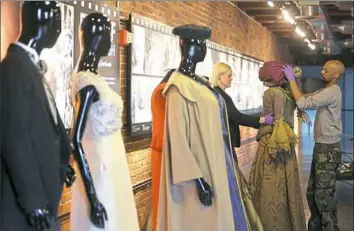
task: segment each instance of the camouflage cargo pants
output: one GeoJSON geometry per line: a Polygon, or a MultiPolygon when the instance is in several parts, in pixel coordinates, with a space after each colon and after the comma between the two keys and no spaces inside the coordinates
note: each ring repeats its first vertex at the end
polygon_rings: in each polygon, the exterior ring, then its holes
{"type": "Polygon", "coordinates": [[[341,160],[341,155],[340,142],[333,144],[323,144],[315,143],[311,168],[311,172],[307,190],[307,199],[311,214],[308,224],[308,231],[339,231],[337,223],[337,202],[335,198],[336,182],[336,172],[341,160]]]}

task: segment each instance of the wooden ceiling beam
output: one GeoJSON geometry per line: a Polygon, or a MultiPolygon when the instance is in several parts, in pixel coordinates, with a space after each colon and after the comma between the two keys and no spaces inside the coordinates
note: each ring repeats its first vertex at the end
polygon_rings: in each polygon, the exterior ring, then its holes
{"type": "Polygon", "coordinates": [[[281,11],[279,9],[275,8],[267,8],[269,9],[253,10],[245,10],[245,13],[251,16],[264,15],[276,15],[281,14],[281,11]]]}
{"type": "Polygon", "coordinates": [[[267,3],[268,2],[236,2],[238,7],[243,10],[266,10],[270,8],[267,3]]]}
{"type": "Polygon", "coordinates": [[[288,33],[292,33],[293,31],[293,29],[285,28],[266,28],[269,30],[275,33],[278,32],[283,33],[281,32],[288,33]]]}
{"type": "Polygon", "coordinates": [[[280,29],[284,28],[282,29],[294,29],[295,27],[294,25],[287,23],[289,24],[275,23],[271,23],[273,24],[268,24],[262,25],[268,28],[280,29]]]}
{"type": "Polygon", "coordinates": [[[284,37],[293,37],[294,35],[294,31],[285,31],[287,32],[283,31],[274,31],[273,33],[277,35],[277,36],[284,37]]]}
{"type": "Polygon", "coordinates": [[[277,24],[268,22],[263,22],[262,25],[267,27],[268,26],[276,25],[279,26],[293,26],[293,25],[283,20],[279,20],[278,22],[275,23],[277,24]]]}
{"type": "Polygon", "coordinates": [[[273,15],[271,16],[254,16],[254,19],[259,22],[261,23],[266,22],[275,23],[279,21],[282,21],[282,17],[280,16],[273,15]]]}

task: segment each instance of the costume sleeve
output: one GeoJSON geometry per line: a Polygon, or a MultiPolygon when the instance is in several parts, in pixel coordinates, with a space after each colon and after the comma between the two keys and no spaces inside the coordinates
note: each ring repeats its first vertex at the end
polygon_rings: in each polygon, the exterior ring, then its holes
{"type": "Polygon", "coordinates": [[[255,128],[259,128],[260,126],[260,122],[259,124],[260,117],[256,116],[248,115],[242,113],[237,109],[233,103],[232,102],[231,111],[232,112],[228,111],[229,117],[229,119],[234,121],[238,124],[243,126],[255,128]]]}
{"type": "Polygon", "coordinates": [[[308,109],[317,109],[328,106],[329,105],[335,100],[335,96],[331,91],[331,89],[327,88],[325,88],[325,89],[310,95],[300,97],[296,102],[299,109],[303,110],[308,109]]]}
{"type": "Polygon", "coordinates": [[[76,102],[76,97],[77,93],[87,86],[94,85],[91,75],[84,72],[79,72],[78,74],[74,75],[72,87],[72,102],[76,102]]]}
{"type": "Polygon", "coordinates": [[[167,120],[169,145],[170,147],[170,152],[171,168],[173,184],[176,184],[195,179],[202,177],[202,173],[200,169],[194,153],[193,154],[190,148],[189,139],[190,134],[189,127],[190,119],[188,114],[187,101],[179,92],[177,88],[173,86],[171,86],[167,95],[167,100],[166,98],[167,106],[166,116],[167,120]]]}
{"type": "Polygon", "coordinates": [[[40,173],[40,166],[38,166],[37,157],[35,156],[31,139],[32,135],[28,129],[30,122],[30,113],[32,101],[31,101],[33,93],[30,88],[31,82],[26,80],[33,78],[33,76],[23,76],[27,74],[31,75],[31,73],[25,73],[19,68],[10,66],[4,70],[2,66],[1,75],[1,118],[2,158],[12,182],[17,196],[17,201],[27,214],[37,208],[40,208],[47,205],[47,199],[43,190],[40,173]]]}

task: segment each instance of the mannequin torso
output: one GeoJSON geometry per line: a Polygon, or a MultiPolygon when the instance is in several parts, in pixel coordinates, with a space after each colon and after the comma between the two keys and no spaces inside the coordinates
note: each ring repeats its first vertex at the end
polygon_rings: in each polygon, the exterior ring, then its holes
{"type": "MultiPolygon", "coordinates": [[[[203,80],[203,78],[195,74],[196,64],[203,61],[207,52],[206,41],[203,39],[186,38],[180,37],[180,43],[182,58],[179,67],[177,71],[189,77],[199,83],[208,87],[212,91],[214,90],[207,81],[203,80]]],[[[207,183],[203,178],[195,179],[196,182],[199,198],[202,204],[209,207],[212,203],[212,199],[213,195],[211,187],[207,183]]]]}
{"type": "MultiPolygon", "coordinates": [[[[107,214],[105,209],[98,199],[97,196],[90,171],[81,142],[85,128],[86,123],[89,110],[93,102],[98,101],[99,97],[97,90],[93,85],[89,85],[80,90],[80,91],[77,95],[77,101],[81,103],[75,107],[78,107],[75,117],[75,123],[73,131],[73,144],[75,148],[75,157],[78,163],[85,186],[86,194],[91,206],[91,219],[94,225],[100,228],[104,228],[104,223],[107,218],[107,214]]],[[[83,71],[87,71],[96,74],[100,58],[108,54],[110,46],[110,37],[111,25],[107,18],[101,14],[97,13],[94,13],[87,16],[82,23],[80,33],[80,39],[82,50],[78,66],[78,72],[83,71]]]]}
{"type": "MultiPolygon", "coordinates": [[[[23,103],[21,110],[13,109],[6,110],[9,115],[14,110],[18,113],[26,114],[26,118],[20,116],[2,117],[8,129],[15,131],[17,126],[12,121],[22,127],[17,135],[17,142],[25,147],[28,142],[32,142],[31,147],[24,152],[13,147],[12,139],[10,132],[4,141],[6,148],[5,153],[12,156],[4,156],[4,162],[7,167],[18,200],[25,211],[29,224],[33,229],[42,230],[50,228],[53,218],[56,214],[62,188],[61,181],[56,168],[67,168],[70,148],[64,127],[60,118],[54,114],[48,113],[50,101],[46,96],[42,81],[43,76],[40,69],[39,56],[43,48],[51,48],[56,42],[61,32],[61,10],[55,1],[35,1],[24,3],[22,7],[22,28],[17,44],[11,45],[7,56],[2,64],[4,75],[2,81],[2,94],[8,94],[6,101],[16,100],[19,106],[23,103]],[[42,142],[47,142],[39,149],[35,149],[38,136],[34,136],[37,132],[46,134],[47,139],[42,138],[42,142]],[[32,113],[36,113],[40,121],[33,126],[23,122],[31,117],[32,113]],[[42,173],[44,167],[38,168],[48,160],[38,157],[46,152],[46,158],[52,158],[46,173],[42,173]],[[11,62],[19,62],[20,68],[10,71],[6,69],[11,62]],[[27,170],[27,176],[21,175],[21,171],[24,167],[21,161],[25,161],[24,165],[32,167],[27,170]],[[27,180],[38,189],[24,187],[27,180]],[[32,206],[25,203],[26,197],[31,195],[32,206]],[[34,88],[30,98],[26,94],[29,88],[34,88]],[[57,139],[58,146],[51,143],[53,139],[57,139]],[[40,201],[35,201],[37,196],[44,198],[40,201]],[[5,88],[11,88],[12,93],[6,92],[5,88]],[[27,109],[27,104],[36,104],[27,109]],[[55,124],[50,125],[51,119],[55,120],[55,124]],[[46,179],[54,185],[47,185],[46,179]],[[22,81],[22,85],[18,85],[18,81],[22,81]],[[41,111],[44,107],[47,111],[41,111]],[[20,157],[16,155],[27,155],[20,157]],[[25,134],[25,130],[30,132],[25,134]],[[47,187],[52,187],[48,191],[47,187]]],[[[71,184],[75,178],[75,174],[70,171],[71,175],[66,180],[66,184],[71,184]]],[[[18,226],[13,228],[20,231],[21,221],[17,220],[18,226]]],[[[4,228],[8,230],[5,219],[0,229],[4,228]]],[[[4,109],[8,107],[4,102],[4,109]]],[[[66,170],[60,171],[62,174],[66,170]]],[[[14,214],[12,219],[16,219],[14,214]]]]}
{"type": "Polygon", "coordinates": [[[111,25],[109,19],[100,13],[92,13],[85,17],[81,25],[80,38],[82,51],[78,65],[78,71],[73,79],[72,99],[75,110],[75,123],[73,129],[73,144],[75,148],[75,158],[78,164],[81,176],[73,188],[73,201],[71,209],[71,231],[78,231],[84,230],[88,231],[100,229],[108,231],[120,231],[127,230],[138,231],[138,223],[132,188],[123,140],[121,136],[121,113],[123,109],[123,104],[119,95],[111,89],[102,77],[97,74],[98,63],[101,57],[108,54],[111,44],[111,25]],[[86,210],[91,211],[88,217],[86,210]],[[85,193],[86,198],[82,198],[85,193]]]}
{"type": "MultiPolygon", "coordinates": [[[[39,57],[43,48],[49,48],[53,46],[57,40],[61,32],[61,20],[57,20],[61,18],[61,12],[59,7],[57,7],[56,3],[51,1],[49,5],[38,3],[28,3],[23,5],[22,14],[22,18],[23,28],[20,35],[18,41],[27,46],[34,49],[37,53],[39,57]],[[36,20],[33,20],[38,11],[42,13],[37,15],[36,20]],[[45,13],[50,16],[45,18],[45,13]],[[51,12],[54,14],[47,14],[51,12]]],[[[34,209],[29,215],[29,220],[32,226],[40,230],[46,228],[44,227],[49,227],[49,220],[50,220],[48,208],[46,207],[34,209]],[[39,219],[45,221],[45,224],[38,223],[39,219]]]]}

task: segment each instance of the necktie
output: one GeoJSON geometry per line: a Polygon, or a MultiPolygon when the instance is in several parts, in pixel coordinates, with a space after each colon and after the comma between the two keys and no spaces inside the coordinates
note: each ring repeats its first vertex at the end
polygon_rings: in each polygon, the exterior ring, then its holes
{"type": "Polygon", "coordinates": [[[57,123],[57,112],[55,100],[54,96],[53,96],[50,88],[44,76],[44,75],[47,71],[47,67],[46,63],[42,60],[40,60],[37,65],[42,73],[43,75],[43,80],[42,78],[43,83],[46,93],[49,103],[50,109],[53,119],[55,123],[56,125],[57,123]]]}
{"type": "Polygon", "coordinates": [[[54,120],[55,124],[57,124],[57,113],[55,100],[52,94],[49,86],[45,79],[46,78],[43,78],[43,82],[47,96],[49,103],[50,108],[52,116],[54,120]]]}
{"type": "Polygon", "coordinates": [[[58,119],[57,116],[57,111],[56,106],[55,99],[52,94],[49,86],[46,81],[44,76],[48,69],[46,64],[44,60],[40,60],[35,50],[27,46],[19,44],[16,45],[18,45],[24,49],[24,50],[28,55],[30,59],[36,66],[39,70],[40,72],[43,76],[42,80],[49,104],[51,113],[54,121],[57,126],[58,119]]]}

